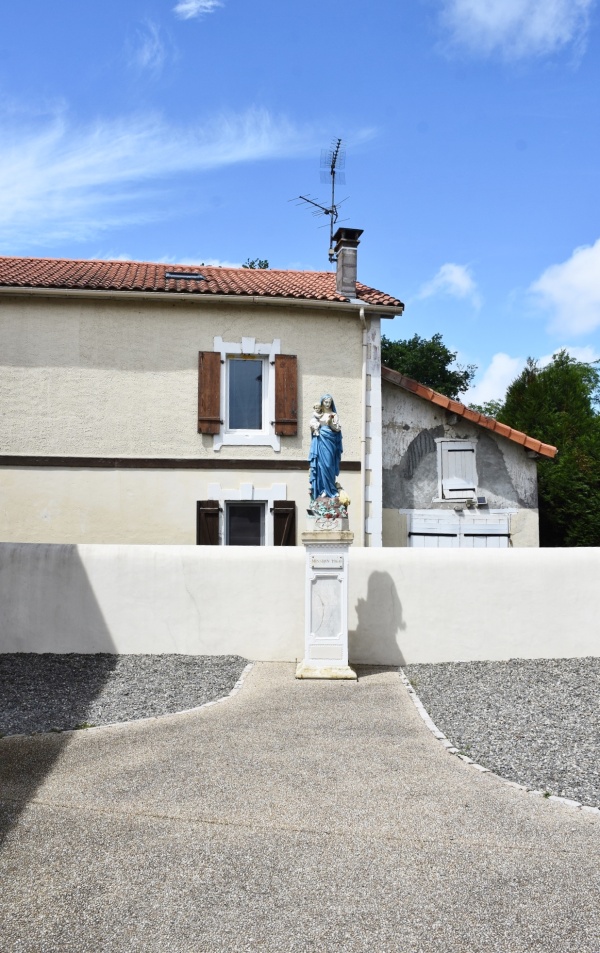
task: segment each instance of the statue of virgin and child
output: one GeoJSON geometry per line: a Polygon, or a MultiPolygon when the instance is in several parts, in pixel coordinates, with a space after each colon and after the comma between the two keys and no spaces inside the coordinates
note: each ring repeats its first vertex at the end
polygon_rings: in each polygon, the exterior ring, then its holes
{"type": "Polygon", "coordinates": [[[337,480],[340,470],[342,451],[342,430],[333,397],[326,393],[314,407],[310,421],[311,441],[309,457],[310,471],[311,508],[320,510],[327,500],[335,501],[334,505],[343,505],[345,510],[347,497],[340,498],[340,487],[337,480]]]}

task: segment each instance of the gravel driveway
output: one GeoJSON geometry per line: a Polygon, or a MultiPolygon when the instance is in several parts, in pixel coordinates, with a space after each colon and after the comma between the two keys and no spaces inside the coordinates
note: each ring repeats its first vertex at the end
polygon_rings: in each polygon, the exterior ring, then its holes
{"type": "Polygon", "coordinates": [[[0,655],[0,735],[70,729],[83,726],[97,726],[172,713],[193,708],[229,694],[247,664],[247,660],[236,656],[219,657],[179,655],[43,654],[18,653],[0,655]]]}
{"type": "Polygon", "coordinates": [[[405,666],[404,670],[435,724],[461,752],[503,777],[551,794],[572,798],[586,805],[600,806],[600,657],[551,660],[512,660],[500,662],[466,662],[405,666]]]}
{"type": "MultiPolygon", "coordinates": [[[[405,666],[405,672],[437,726],[464,753],[501,776],[549,793],[576,799],[586,805],[600,806],[600,658],[456,663],[405,666]]],[[[236,656],[31,654],[0,654],[0,735],[58,730],[132,720],[190,709],[230,693],[248,661],[236,656]]]]}

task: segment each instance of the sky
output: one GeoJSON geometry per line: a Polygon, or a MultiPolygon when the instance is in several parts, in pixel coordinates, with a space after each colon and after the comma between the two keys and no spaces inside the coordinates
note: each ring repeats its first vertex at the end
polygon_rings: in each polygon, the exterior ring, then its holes
{"type": "Polygon", "coordinates": [[[358,259],[359,280],[404,300],[405,315],[383,324],[389,338],[441,335],[461,363],[479,367],[468,403],[501,398],[529,355],[545,362],[562,346],[583,362],[600,358],[600,0],[346,0],[343,4],[313,0],[291,3],[273,0],[58,0],[3,0],[0,42],[0,254],[239,265],[249,258],[266,258],[272,268],[328,270],[328,219],[293,200],[301,194],[327,204],[329,188],[320,181],[320,152],[341,136],[345,149],[345,184],[338,186],[341,222],[363,230],[358,259]]]}

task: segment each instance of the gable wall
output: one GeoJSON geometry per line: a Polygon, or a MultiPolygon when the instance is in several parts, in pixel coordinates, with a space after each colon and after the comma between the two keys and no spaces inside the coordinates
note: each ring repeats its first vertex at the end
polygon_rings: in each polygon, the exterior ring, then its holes
{"type": "Polygon", "coordinates": [[[441,438],[465,439],[475,443],[478,491],[487,497],[489,508],[478,512],[488,512],[493,509],[511,510],[512,545],[538,545],[537,488],[537,465],[519,445],[447,411],[386,381],[382,381],[383,403],[383,498],[384,518],[392,534],[389,545],[406,545],[406,526],[398,515],[400,510],[453,510],[453,504],[433,502],[438,495],[437,454],[435,440],[441,438]]]}

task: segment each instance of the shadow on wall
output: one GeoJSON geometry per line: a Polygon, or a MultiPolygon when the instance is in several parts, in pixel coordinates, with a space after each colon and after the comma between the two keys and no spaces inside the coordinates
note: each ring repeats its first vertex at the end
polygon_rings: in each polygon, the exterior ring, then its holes
{"type": "MultiPolygon", "coordinates": [[[[83,652],[90,631],[95,633],[94,644],[108,655],[102,657],[102,664],[93,666],[76,685],[67,678],[62,689],[63,698],[59,708],[68,707],[70,693],[77,697],[77,709],[74,713],[74,724],[86,722],[85,709],[100,693],[116,664],[115,646],[75,546],[20,544],[1,544],[0,552],[0,664],[0,679],[3,675],[5,684],[0,686],[0,733],[31,730],[31,725],[41,722],[35,711],[45,714],[41,721],[48,723],[52,718],[51,696],[57,699],[57,670],[67,668],[56,663],[56,656],[44,655],[44,633],[63,625],[66,639],[80,631],[83,652]],[[20,651],[24,647],[30,654],[32,644],[40,649],[30,666],[25,663],[32,657],[20,651]],[[26,685],[15,673],[28,667],[32,675],[26,685]]],[[[15,824],[69,742],[70,736],[58,732],[0,738],[0,842],[15,824]]]]}
{"type": "Polygon", "coordinates": [[[399,644],[398,633],[406,629],[402,607],[393,579],[389,573],[381,571],[373,571],[369,577],[366,599],[359,598],[356,607],[358,622],[357,628],[349,633],[349,657],[351,662],[371,664],[392,665],[404,665],[405,661],[399,644]]]}

